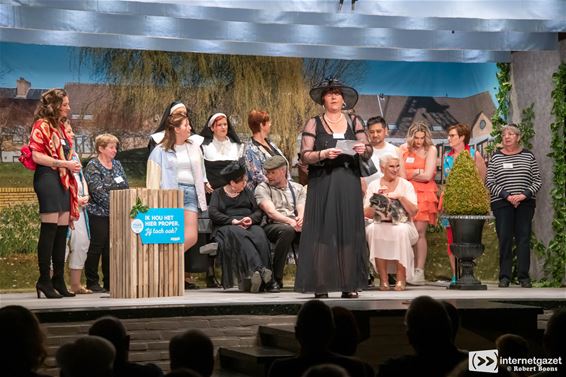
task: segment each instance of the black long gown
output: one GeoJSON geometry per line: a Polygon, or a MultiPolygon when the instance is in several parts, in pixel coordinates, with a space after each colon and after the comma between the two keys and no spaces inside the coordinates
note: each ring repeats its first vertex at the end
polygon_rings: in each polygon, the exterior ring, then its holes
{"type": "MultiPolygon", "coordinates": [[[[321,164],[309,165],[309,179],[295,284],[295,292],[305,292],[326,293],[331,291],[354,292],[367,287],[368,268],[367,263],[367,252],[359,164],[353,156],[343,154],[332,160],[326,160],[321,164]]],[[[312,120],[305,128],[301,151],[311,150],[318,151],[336,146],[336,139],[324,129],[318,116],[313,126],[312,120]]],[[[344,135],[344,139],[364,141],[363,126],[359,125],[355,132],[349,127],[344,135]],[[357,133],[360,137],[356,138],[357,133]]]]}
{"type": "Polygon", "coordinates": [[[222,187],[213,192],[211,198],[209,206],[209,215],[214,225],[212,236],[218,244],[218,255],[222,270],[222,286],[226,289],[233,287],[236,280],[240,281],[249,276],[255,271],[262,267],[271,268],[270,253],[270,245],[263,228],[259,226],[263,215],[257,204],[252,192],[246,188],[235,198],[229,197],[222,187]],[[238,220],[245,217],[252,218],[253,225],[246,229],[236,225],[230,225],[233,218],[238,220]]]}

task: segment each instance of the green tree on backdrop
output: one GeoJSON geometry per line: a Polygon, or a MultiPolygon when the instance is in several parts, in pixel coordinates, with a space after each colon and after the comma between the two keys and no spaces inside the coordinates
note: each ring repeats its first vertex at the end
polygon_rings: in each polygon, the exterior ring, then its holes
{"type": "Polygon", "coordinates": [[[308,91],[312,84],[326,77],[346,78],[353,85],[363,72],[363,64],[358,62],[333,60],[269,57],[226,55],[111,49],[83,48],[80,55],[81,64],[87,62],[94,68],[94,74],[101,82],[107,82],[112,93],[105,106],[94,112],[95,122],[99,125],[120,125],[124,128],[131,128],[161,116],[163,109],[175,98],[187,103],[195,132],[200,132],[208,116],[217,111],[225,112],[230,116],[238,132],[248,133],[247,114],[253,108],[267,110],[271,115],[276,142],[288,157],[293,157],[299,129],[307,119],[317,113],[316,105],[309,99],[308,91]]]}

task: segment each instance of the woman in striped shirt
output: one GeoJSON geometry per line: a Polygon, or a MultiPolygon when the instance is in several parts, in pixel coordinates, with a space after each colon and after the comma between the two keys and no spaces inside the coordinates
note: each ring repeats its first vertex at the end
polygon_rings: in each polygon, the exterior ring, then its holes
{"type": "Polygon", "coordinates": [[[520,285],[524,288],[532,287],[529,275],[530,261],[530,241],[532,222],[536,204],[535,196],[541,185],[541,175],[535,157],[531,152],[520,145],[521,134],[519,129],[513,123],[502,128],[502,148],[493,154],[488,164],[486,184],[491,194],[491,207],[496,220],[496,230],[499,241],[500,262],[499,287],[508,287],[512,279],[513,249],[513,239],[515,240],[517,256],[517,274],[520,285]]]}

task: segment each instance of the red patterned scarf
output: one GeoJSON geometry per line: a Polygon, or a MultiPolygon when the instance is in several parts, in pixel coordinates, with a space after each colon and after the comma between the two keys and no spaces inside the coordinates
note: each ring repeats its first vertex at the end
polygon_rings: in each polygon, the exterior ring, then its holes
{"type": "MultiPolygon", "coordinates": [[[[46,155],[58,160],[68,160],[72,156],[65,156],[61,139],[65,139],[71,149],[72,147],[72,142],[66,134],[62,122],[58,129],[51,126],[49,122],[43,119],[38,119],[33,125],[31,133],[29,146],[32,150],[46,155]]],[[[66,190],[70,190],[70,216],[73,221],[78,220],[79,216],[78,195],[78,191],[77,184],[73,175],[65,168],[50,167],[54,170],[58,168],[61,184],[66,190]]]]}

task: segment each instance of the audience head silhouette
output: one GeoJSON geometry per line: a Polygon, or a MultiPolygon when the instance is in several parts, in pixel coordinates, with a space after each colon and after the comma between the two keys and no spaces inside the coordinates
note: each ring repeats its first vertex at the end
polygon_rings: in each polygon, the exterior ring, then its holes
{"type": "Polygon", "coordinates": [[[498,337],[495,342],[499,357],[507,358],[508,357],[520,358],[524,358],[528,357],[529,353],[529,349],[528,342],[522,337],[518,335],[512,334],[505,334],[498,337]]]}
{"type": "Polygon", "coordinates": [[[6,306],[0,309],[0,332],[1,336],[0,347],[0,364],[5,375],[15,376],[26,375],[38,369],[42,364],[47,354],[45,346],[45,337],[37,319],[33,313],[24,307],[11,305],[13,306],[6,306]]]}
{"type": "Polygon", "coordinates": [[[115,350],[113,345],[106,339],[96,336],[84,336],[71,343],[67,343],[60,347],[56,354],[57,365],[61,368],[61,377],[110,377],[113,373],[113,366],[115,355],[115,350]]]}
{"type": "Polygon", "coordinates": [[[335,331],[334,321],[331,309],[323,302],[319,300],[311,300],[302,305],[297,317],[295,329],[295,334],[297,339],[300,344],[303,351],[312,352],[323,352],[328,350],[335,331]]]}
{"type": "Polygon", "coordinates": [[[331,351],[347,356],[352,356],[356,353],[359,340],[359,329],[355,317],[351,311],[343,307],[336,306],[331,309],[333,314],[335,329],[335,333],[330,348],[331,351]]]}
{"type": "Polygon", "coordinates": [[[214,365],[214,349],[213,344],[209,337],[199,330],[189,330],[172,338],[169,345],[170,361],[170,366],[172,371],[181,368],[187,368],[195,371],[204,377],[211,377],[214,365]]]}
{"type": "Polygon", "coordinates": [[[89,335],[98,336],[108,340],[114,347],[116,352],[115,361],[116,364],[127,362],[128,357],[130,338],[127,334],[124,326],[118,318],[107,316],[99,319],[91,326],[88,332],[89,335]]]}
{"type": "Polygon", "coordinates": [[[556,357],[561,356],[566,361],[566,309],[562,309],[554,312],[547,324],[547,327],[545,331],[543,340],[545,349],[548,355],[552,357],[556,357]]]}
{"type": "Polygon", "coordinates": [[[457,309],[452,303],[443,300],[441,303],[446,311],[450,320],[450,322],[452,330],[452,342],[456,342],[455,341],[460,325],[460,317],[457,309]]]}
{"type": "Polygon", "coordinates": [[[414,299],[411,303],[406,313],[405,320],[407,335],[411,344],[417,353],[422,353],[439,352],[439,348],[443,348],[447,346],[453,345],[452,338],[452,327],[447,313],[442,304],[438,301],[428,296],[421,296],[414,299]]]}
{"type": "Polygon", "coordinates": [[[350,377],[347,371],[343,368],[337,365],[331,364],[321,364],[321,365],[310,367],[301,377],[350,377]]]}
{"type": "Polygon", "coordinates": [[[181,368],[172,371],[165,375],[165,377],[203,377],[199,373],[193,370],[185,368],[181,368]]]}

